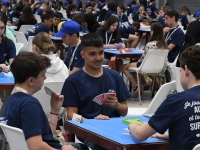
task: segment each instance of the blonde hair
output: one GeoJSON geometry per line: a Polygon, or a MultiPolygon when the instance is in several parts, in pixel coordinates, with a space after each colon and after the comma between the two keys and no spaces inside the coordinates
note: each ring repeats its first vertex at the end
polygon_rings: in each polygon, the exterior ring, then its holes
{"type": "Polygon", "coordinates": [[[48,33],[44,32],[41,32],[37,34],[33,39],[32,43],[36,45],[41,51],[45,53],[54,52],[56,49],[52,42],[52,41],[48,33]]]}

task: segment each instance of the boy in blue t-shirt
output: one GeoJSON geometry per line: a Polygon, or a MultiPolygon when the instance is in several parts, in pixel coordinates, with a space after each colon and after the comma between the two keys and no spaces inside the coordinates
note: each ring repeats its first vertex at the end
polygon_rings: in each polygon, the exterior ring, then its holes
{"type": "Polygon", "coordinates": [[[3,123],[13,127],[19,128],[23,131],[28,148],[34,150],[39,149],[43,150],[44,149],[52,149],[73,150],[75,147],[80,149],[80,145],[76,144],[73,144],[74,148],[70,145],[66,146],[66,145],[62,146],[58,141],[54,139],[53,135],[55,132],[58,119],[59,111],[63,103],[64,97],[58,93],[52,92],[50,101],[51,109],[50,114],[48,120],[41,105],[37,99],[32,96],[35,93],[41,89],[46,78],[45,75],[47,66],[50,66],[50,59],[44,56],[37,55],[31,52],[22,52],[17,55],[13,61],[10,67],[11,71],[13,74],[15,81],[15,86],[13,90],[9,99],[8,100],[0,120],[3,123]]]}
{"type": "Polygon", "coordinates": [[[174,62],[175,59],[180,52],[181,52],[185,38],[184,39],[184,34],[182,30],[178,25],[177,20],[178,22],[179,15],[177,11],[175,10],[169,10],[171,11],[167,11],[164,16],[165,18],[165,22],[168,27],[165,27],[163,30],[165,34],[165,38],[168,45],[169,52],[168,55],[168,60],[170,63],[174,62]]]}
{"type": "MultiPolygon", "coordinates": [[[[64,100],[63,107],[66,107],[67,113],[67,117],[71,120],[74,113],[82,115],[84,118],[91,119],[97,118],[98,119],[109,119],[109,117],[118,117],[127,115],[128,106],[127,105],[126,100],[131,97],[130,93],[127,88],[124,82],[119,73],[111,69],[102,68],[102,64],[104,59],[104,53],[103,42],[102,38],[98,34],[92,33],[88,33],[82,37],[81,43],[83,48],[81,54],[81,55],[85,61],[85,64],[83,68],[68,77],[65,82],[61,93],[64,94],[65,99],[64,100]],[[109,96],[105,98],[102,105],[97,104],[93,100],[95,97],[101,94],[106,93],[111,89],[115,92],[116,96],[109,96]]],[[[90,143],[85,144],[95,150],[93,143],[89,142],[90,143]]]]}
{"type": "Polygon", "coordinates": [[[156,18],[156,14],[155,16],[156,10],[156,5],[155,0],[150,0],[150,2],[148,6],[147,7],[147,13],[150,17],[151,18],[156,18]]]}
{"type": "Polygon", "coordinates": [[[39,33],[41,32],[45,32],[49,34],[50,28],[52,24],[52,20],[53,16],[49,14],[44,14],[42,17],[42,23],[38,23],[34,25],[31,29],[27,30],[28,31],[24,34],[27,40],[28,40],[29,35],[30,36],[34,36],[39,33]]]}
{"type": "Polygon", "coordinates": [[[150,119],[147,123],[142,124],[134,123],[129,125],[129,129],[132,136],[139,140],[145,140],[156,132],[161,133],[153,136],[153,137],[160,138],[169,138],[171,147],[171,150],[179,150],[177,149],[186,150],[192,150],[199,142],[199,132],[200,128],[199,124],[200,108],[199,110],[200,104],[200,62],[199,64],[200,56],[200,46],[191,46],[185,50],[181,53],[180,60],[180,79],[182,87],[185,91],[179,93],[173,94],[168,95],[166,99],[159,107],[155,113],[150,119]],[[169,129],[169,132],[167,133],[164,132],[169,129]],[[163,133],[165,135],[159,135],[163,133]]]}
{"type": "Polygon", "coordinates": [[[139,28],[140,30],[140,24],[139,22],[135,22],[132,24],[131,24],[128,22],[124,22],[120,24],[119,27],[119,31],[121,35],[121,38],[124,38],[129,40],[129,46],[127,45],[129,48],[135,48],[137,46],[139,39],[139,37],[135,35],[135,30],[136,32],[139,28]]]}
{"type": "Polygon", "coordinates": [[[82,51],[82,47],[80,41],[81,43],[79,36],[80,29],[80,25],[77,22],[73,21],[67,21],[62,24],[60,31],[59,31],[54,35],[62,38],[63,43],[64,43],[69,46],[67,50],[67,56],[64,62],[69,70],[70,70],[69,74],[72,74],[80,69],[84,66],[84,61],[82,57],[81,56],[80,52],[82,51]]]}

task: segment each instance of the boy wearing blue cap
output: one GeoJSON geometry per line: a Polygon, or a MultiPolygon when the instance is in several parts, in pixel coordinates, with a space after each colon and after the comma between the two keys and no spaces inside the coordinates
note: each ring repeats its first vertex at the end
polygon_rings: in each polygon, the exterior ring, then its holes
{"type": "Polygon", "coordinates": [[[63,43],[64,43],[70,47],[68,47],[67,56],[65,60],[65,63],[69,70],[70,70],[69,74],[72,74],[80,69],[84,66],[84,62],[83,58],[82,58],[80,53],[82,50],[81,42],[79,36],[80,29],[80,25],[77,22],[73,21],[67,21],[62,24],[60,31],[59,31],[54,35],[62,38],[63,43]]]}
{"type": "Polygon", "coordinates": [[[138,3],[134,0],[130,2],[130,8],[128,8],[127,12],[127,16],[130,16],[128,15],[132,14],[134,7],[134,6],[138,3]]]}
{"type": "Polygon", "coordinates": [[[7,17],[8,11],[10,4],[8,0],[3,0],[2,3],[1,13],[2,12],[6,14],[7,17]]]}

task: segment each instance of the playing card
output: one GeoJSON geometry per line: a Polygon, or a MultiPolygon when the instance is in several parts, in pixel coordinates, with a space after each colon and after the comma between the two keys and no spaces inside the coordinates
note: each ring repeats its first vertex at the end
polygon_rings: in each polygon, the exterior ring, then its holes
{"type": "Polygon", "coordinates": [[[98,100],[97,96],[92,100],[95,102],[100,105],[102,105],[102,103],[98,100]]]}
{"type": "Polygon", "coordinates": [[[52,90],[47,87],[44,87],[46,94],[50,95],[50,97],[53,92],[52,90]]]}

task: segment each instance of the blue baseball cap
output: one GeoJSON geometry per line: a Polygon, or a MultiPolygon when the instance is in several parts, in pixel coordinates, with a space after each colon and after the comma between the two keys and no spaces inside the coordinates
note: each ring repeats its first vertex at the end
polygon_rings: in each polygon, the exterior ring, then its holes
{"type": "Polygon", "coordinates": [[[135,5],[134,8],[135,13],[140,7],[139,5],[135,5]]]}
{"type": "Polygon", "coordinates": [[[129,8],[131,6],[131,2],[128,2],[127,5],[129,8]]]}
{"type": "Polygon", "coordinates": [[[8,0],[3,0],[2,3],[2,5],[10,6],[10,4],[8,0]]]}
{"type": "Polygon", "coordinates": [[[171,6],[167,6],[166,10],[172,10],[172,7],[171,6]]]}
{"type": "Polygon", "coordinates": [[[200,20],[200,11],[196,13],[196,18],[197,16],[200,20]]]}
{"type": "Polygon", "coordinates": [[[63,4],[64,7],[69,4],[66,0],[63,4]]]}
{"type": "Polygon", "coordinates": [[[66,35],[66,34],[70,34],[79,33],[80,31],[80,26],[77,22],[73,21],[65,21],[62,25],[60,31],[58,31],[55,35],[56,37],[60,37],[66,35]]]}

